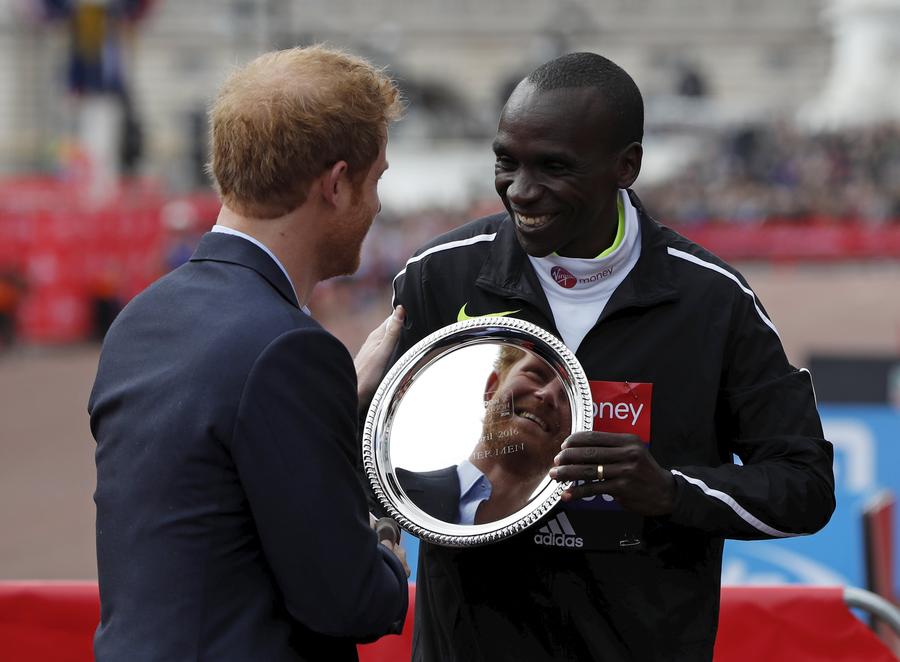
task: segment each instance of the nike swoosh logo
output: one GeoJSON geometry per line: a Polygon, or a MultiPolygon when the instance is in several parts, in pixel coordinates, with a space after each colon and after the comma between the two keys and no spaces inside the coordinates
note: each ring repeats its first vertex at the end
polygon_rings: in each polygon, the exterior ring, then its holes
{"type": "Polygon", "coordinates": [[[479,315],[471,316],[466,313],[467,301],[459,311],[457,321],[460,322],[472,319],[476,319],[488,317],[503,317],[520,312],[521,309],[501,312],[496,312],[479,315]]]}

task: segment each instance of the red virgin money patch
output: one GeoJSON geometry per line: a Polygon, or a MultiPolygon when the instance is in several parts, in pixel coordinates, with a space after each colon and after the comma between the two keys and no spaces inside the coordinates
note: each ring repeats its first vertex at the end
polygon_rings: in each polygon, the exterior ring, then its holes
{"type": "Polygon", "coordinates": [[[551,275],[558,284],[563,288],[570,289],[574,287],[576,283],[576,277],[564,268],[559,266],[554,266],[551,271],[551,275]]]}
{"type": "Polygon", "coordinates": [[[593,403],[593,431],[634,434],[646,443],[650,443],[651,425],[652,383],[590,381],[590,387],[593,403]]]}

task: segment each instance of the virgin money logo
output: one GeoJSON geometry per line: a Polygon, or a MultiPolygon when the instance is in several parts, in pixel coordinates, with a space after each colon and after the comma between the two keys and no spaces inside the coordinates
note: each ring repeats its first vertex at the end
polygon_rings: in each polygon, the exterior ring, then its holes
{"type": "Polygon", "coordinates": [[[593,429],[607,432],[635,434],[646,443],[650,443],[651,429],[652,383],[591,381],[590,386],[593,403],[593,429]]]}
{"type": "Polygon", "coordinates": [[[551,271],[551,275],[556,282],[563,288],[570,289],[574,287],[577,282],[575,276],[564,268],[559,266],[554,266],[551,271]]]}

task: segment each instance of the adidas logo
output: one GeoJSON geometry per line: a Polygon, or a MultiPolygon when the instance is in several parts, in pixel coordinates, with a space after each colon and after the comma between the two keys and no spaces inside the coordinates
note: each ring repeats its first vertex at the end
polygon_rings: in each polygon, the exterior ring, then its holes
{"type": "Polygon", "coordinates": [[[569,520],[564,512],[560,512],[557,516],[549,521],[546,526],[540,528],[534,536],[534,542],[539,545],[573,548],[579,548],[583,547],[583,539],[576,534],[569,520]]]}

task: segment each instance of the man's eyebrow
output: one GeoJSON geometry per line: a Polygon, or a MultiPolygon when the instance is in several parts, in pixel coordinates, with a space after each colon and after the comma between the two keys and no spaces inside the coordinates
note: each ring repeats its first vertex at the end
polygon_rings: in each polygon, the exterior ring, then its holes
{"type": "Polygon", "coordinates": [[[548,151],[541,154],[545,161],[557,161],[563,163],[575,163],[579,160],[577,156],[571,153],[562,151],[548,151]]]}
{"type": "MultiPolygon", "coordinates": [[[[567,164],[574,164],[580,161],[579,156],[568,151],[564,151],[549,149],[548,150],[539,152],[540,159],[544,161],[556,161],[567,164]]],[[[495,154],[508,153],[507,145],[499,139],[495,139],[492,143],[492,149],[495,154]]]]}

